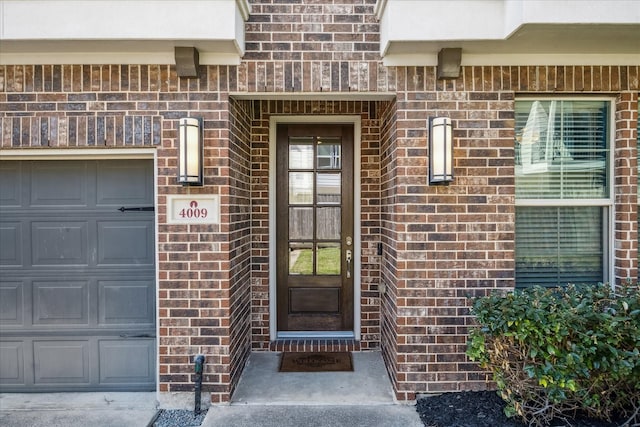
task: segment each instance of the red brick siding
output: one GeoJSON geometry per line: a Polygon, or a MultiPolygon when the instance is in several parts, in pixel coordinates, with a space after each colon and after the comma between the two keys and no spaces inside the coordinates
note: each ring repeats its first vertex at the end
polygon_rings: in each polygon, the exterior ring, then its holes
{"type": "Polygon", "coordinates": [[[205,389],[213,391],[212,402],[228,401],[248,350],[249,335],[253,349],[266,349],[268,340],[268,184],[268,122],[270,114],[359,114],[362,118],[362,223],[363,231],[362,348],[382,347],[399,399],[412,399],[417,392],[483,388],[487,377],[463,357],[465,334],[469,323],[467,295],[480,295],[492,289],[513,287],[513,102],[518,93],[617,95],[615,191],[616,197],[616,278],[637,277],[637,187],[636,139],[639,66],[521,67],[464,67],[460,80],[436,81],[433,67],[385,68],[362,48],[360,60],[343,59],[338,53],[304,60],[305,49],[299,48],[303,60],[252,57],[259,52],[251,51],[239,67],[202,66],[200,79],[178,79],[173,66],[139,65],[0,66],[0,132],[2,149],[57,147],[101,147],[99,134],[109,135],[106,146],[152,146],[159,131],[158,168],[159,346],[160,391],[191,391],[192,356],[206,354],[205,389]],[[206,154],[205,187],[188,189],[175,184],[177,118],[188,115],[204,117],[206,154]],[[430,115],[452,116],[455,125],[456,181],[448,186],[427,186],[426,120],[430,115]],[[294,76],[298,76],[300,91],[346,92],[358,90],[396,93],[393,102],[244,101],[229,99],[229,93],[249,91],[289,92],[294,76]],[[166,225],[166,194],[220,194],[222,210],[222,224],[211,226],[166,225]],[[145,117],[153,130],[140,139],[132,137],[128,145],[126,123],[130,116],[145,117]],[[377,284],[387,285],[378,308],[377,284]],[[383,256],[376,256],[377,242],[383,243],[383,256]]]}
{"type": "Polygon", "coordinates": [[[483,295],[495,288],[511,289],[514,285],[514,220],[515,216],[513,92],[494,87],[490,68],[472,71],[454,83],[435,80],[435,67],[398,68],[395,141],[388,143],[389,151],[381,157],[390,159],[383,173],[387,172],[390,192],[383,208],[389,215],[388,230],[391,250],[389,254],[392,271],[382,273],[393,281],[388,286],[390,310],[397,320],[388,319],[396,338],[397,350],[395,356],[397,397],[402,400],[414,398],[417,391],[435,392],[486,388],[486,378],[465,357],[467,327],[473,322],[468,309],[468,297],[483,295]],[[445,186],[429,186],[427,180],[427,124],[429,116],[451,116],[454,126],[455,182],[445,186]]]}
{"type": "Polygon", "coordinates": [[[251,350],[251,276],[252,270],[251,247],[252,243],[251,220],[251,175],[252,169],[251,146],[252,102],[230,100],[229,122],[230,142],[228,155],[229,159],[229,251],[230,267],[231,271],[230,292],[230,373],[229,382],[231,386],[230,393],[232,393],[251,350]]]}
{"type": "Polygon", "coordinates": [[[285,2],[274,0],[252,1],[251,15],[246,25],[246,51],[243,66],[246,66],[247,84],[246,89],[253,91],[277,92],[282,91],[376,91],[379,85],[377,76],[386,74],[385,69],[377,62],[379,58],[379,26],[373,14],[375,0],[348,0],[320,1],[308,0],[285,2]]]}
{"type": "Polygon", "coordinates": [[[381,287],[385,291],[381,293],[381,348],[383,357],[395,389],[398,389],[398,360],[396,356],[398,352],[398,322],[397,281],[398,281],[396,260],[397,256],[396,247],[402,233],[402,226],[398,226],[395,222],[395,203],[396,191],[395,178],[397,162],[395,156],[395,142],[397,138],[397,102],[391,102],[380,111],[381,122],[380,143],[380,170],[381,192],[380,203],[382,256],[381,261],[381,287]]]}
{"type": "Polygon", "coordinates": [[[617,97],[615,107],[615,154],[614,158],[615,202],[615,232],[614,255],[615,275],[618,280],[638,279],[638,267],[637,262],[638,240],[637,220],[638,210],[638,168],[637,161],[638,139],[637,131],[638,123],[638,92],[622,92],[617,97]]]}
{"type": "Polygon", "coordinates": [[[165,121],[162,147],[158,153],[158,206],[159,308],[160,391],[172,392],[177,391],[190,392],[193,388],[193,357],[199,353],[206,356],[203,390],[210,391],[212,403],[228,401],[231,390],[232,348],[234,344],[232,329],[232,310],[237,305],[234,285],[240,273],[231,267],[232,259],[231,250],[235,243],[232,231],[236,225],[234,216],[235,200],[230,195],[231,180],[230,137],[228,114],[229,102],[219,100],[217,95],[212,96],[204,93],[193,83],[187,91],[160,94],[160,99],[172,99],[174,108],[164,112],[171,117],[165,121]],[[196,116],[203,118],[205,153],[205,185],[201,187],[182,187],[175,184],[177,152],[177,117],[196,116]],[[220,195],[220,224],[204,225],[166,225],[166,198],[168,194],[220,195]]]}
{"type": "MultiPolygon", "coordinates": [[[[398,399],[412,399],[418,391],[434,392],[482,388],[488,385],[486,376],[464,357],[467,327],[474,322],[468,312],[469,296],[477,296],[498,288],[510,289],[514,284],[514,192],[513,103],[515,93],[543,93],[572,94],[578,91],[596,94],[638,86],[638,67],[463,67],[462,77],[456,80],[437,81],[434,67],[397,68],[397,99],[395,111],[387,112],[390,121],[396,120],[395,127],[387,132],[383,125],[381,145],[382,237],[386,251],[383,259],[382,282],[387,284],[387,295],[383,298],[382,345],[385,358],[391,367],[398,399]],[[444,115],[453,118],[455,146],[455,182],[448,186],[428,186],[426,182],[426,123],[428,116],[444,115]]],[[[619,209],[629,214],[616,224],[617,229],[635,229],[635,169],[616,167],[616,191],[619,209]]],[[[620,164],[634,164],[636,142],[630,129],[635,124],[632,111],[634,94],[623,94],[617,108],[627,120],[618,124],[622,131],[622,140],[617,143],[620,164]]],[[[615,277],[622,279],[636,273],[637,234],[622,235],[626,250],[617,250],[616,266],[629,265],[621,273],[619,267],[615,277]]]]}

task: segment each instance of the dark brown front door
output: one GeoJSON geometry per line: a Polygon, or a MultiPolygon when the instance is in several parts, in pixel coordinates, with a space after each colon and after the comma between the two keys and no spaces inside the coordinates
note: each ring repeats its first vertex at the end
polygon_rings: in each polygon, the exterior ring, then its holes
{"type": "Polygon", "coordinates": [[[354,266],[353,211],[353,125],[318,125],[280,124],[277,128],[277,218],[276,222],[277,293],[278,331],[349,331],[353,329],[353,288],[354,266]]]}

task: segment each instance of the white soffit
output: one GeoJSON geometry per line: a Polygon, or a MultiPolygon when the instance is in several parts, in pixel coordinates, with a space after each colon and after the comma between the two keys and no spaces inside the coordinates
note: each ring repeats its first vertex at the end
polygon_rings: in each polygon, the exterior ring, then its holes
{"type": "Polygon", "coordinates": [[[378,0],[376,11],[381,27],[381,52],[385,65],[437,65],[437,52],[443,48],[462,48],[462,65],[631,65],[640,65],[640,0],[626,0],[595,1],[587,0],[560,0],[552,2],[541,0],[460,0],[454,1],[378,0]]]}
{"type": "Polygon", "coordinates": [[[0,64],[50,64],[135,63],[174,64],[174,46],[194,46],[200,51],[200,64],[239,64],[244,51],[244,23],[250,14],[248,0],[5,0],[0,0],[0,64]]]}

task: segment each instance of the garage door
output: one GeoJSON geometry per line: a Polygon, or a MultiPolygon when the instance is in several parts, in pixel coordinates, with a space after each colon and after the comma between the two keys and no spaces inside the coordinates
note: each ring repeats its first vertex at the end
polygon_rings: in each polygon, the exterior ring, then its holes
{"type": "Polygon", "coordinates": [[[0,161],[0,391],[9,392],[24,391],[155,390],[155,286],[153,162],[149,160],[93,160],[86,161],[0,161]]]}

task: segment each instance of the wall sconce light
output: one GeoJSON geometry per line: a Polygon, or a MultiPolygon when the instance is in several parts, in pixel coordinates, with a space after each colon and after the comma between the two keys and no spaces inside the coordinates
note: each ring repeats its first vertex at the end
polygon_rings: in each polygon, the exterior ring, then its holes
{"type": "Polygon", "coordinates": [[[452,129],[451,119],[447,117],[433,117],[429,119],[429,184],[445,183],[453,181],[453,152],[452,129]]]}
{"type": "Polygon", "coordinates": [[[184,185],[199,186],[203,186],[203,159],[204,155],[203,150],[202,123],[200,119],[196,118],[181,118],[179,122],[179,144],[178,167],[178,183],[184,185]]]}

